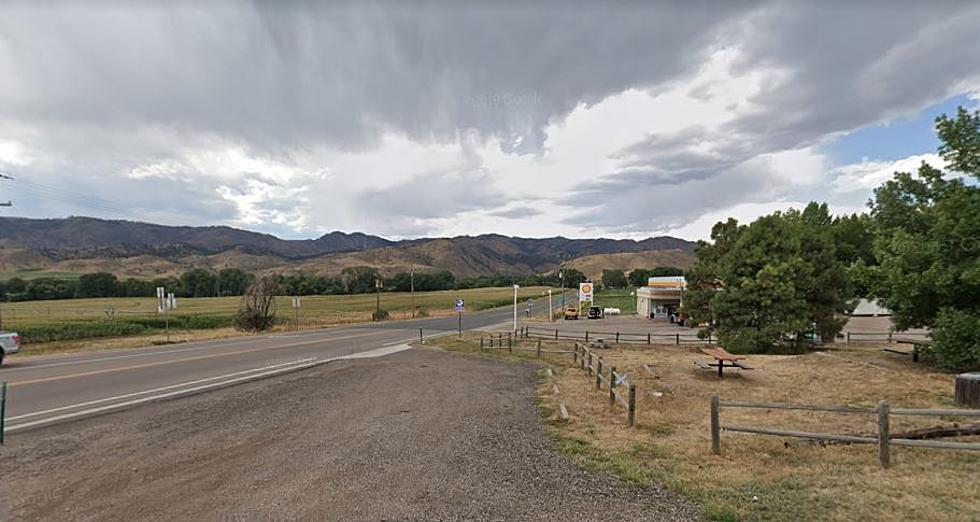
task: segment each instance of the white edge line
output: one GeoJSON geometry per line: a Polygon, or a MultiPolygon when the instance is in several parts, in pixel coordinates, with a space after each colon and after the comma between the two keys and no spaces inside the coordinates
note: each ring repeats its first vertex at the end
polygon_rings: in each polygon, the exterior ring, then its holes
{"type": "Polygon", "coordinates": [[[335,358],[330,358],[273,370],[210,384],[203,385],[152,396],[71,413],[24,423],[13,426],[5,427],[4,433],[11,433],[26,429],[111,411],[158,400],[186,395],[248,381],[308,368],[336,360],[335,358]]]}
{"type": "MultiPolygon", "coordinates": [[[[410,349],[410,345],[405,344],[394,348],[382,348],[349,355],[317,360],[288,366],[218,382],[128,401],[38,420],[5,427],[4,433],[12,433],[27,429],[108,412],[158,400],[188,395],[235,384],[310,368],[339,360],[345,360],[361,358],[378,357],[410,349]]],[[[79,407],[75,405],[66,408],[79,407]]]]}
{"type": "Polygon", "coordinates": [[[120,399],[124,399],[146,394],[159,392],[171,389],[194,385],[240,375],[307,362],[315,360],[315,358],[305,358],[280,364],[246,370],[199,380],[182,383],[116,396],[104,398],[71,405],[54,408],[11,417],[7,417],[6,421],[11,421],[78,408],[120,399]]]}

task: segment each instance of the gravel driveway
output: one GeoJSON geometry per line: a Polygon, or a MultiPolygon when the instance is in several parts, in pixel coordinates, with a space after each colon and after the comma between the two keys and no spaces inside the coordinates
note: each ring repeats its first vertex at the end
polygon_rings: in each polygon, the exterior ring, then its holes
{"type": "Polygon", "coordinates": [[[554,450],[543,430],[534,401],[535,366],[511,365],[427,349],[415,349],[378,359],[339,362],[304,372],[37,431],[12,436],[0,452],[0,520],[272,520],[295,519],[344,520],[680,520],[696,518],[696,508],[664,490],[626,488],[612,477],[591,475],[554,450]]]}

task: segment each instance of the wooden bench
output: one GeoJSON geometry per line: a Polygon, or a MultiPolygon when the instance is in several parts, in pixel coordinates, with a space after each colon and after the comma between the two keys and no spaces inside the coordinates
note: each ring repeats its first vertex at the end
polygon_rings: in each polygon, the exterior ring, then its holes
{"type": "Polygon", "coordinates": [[[716,363],[706,363],[695,361],[695,365],[700,368],[705,369],[717,368],[719,378],[723,378],[723,372],[724,368],[736,368],[742,370],[752,370],[755,369],[742,362],[743,358],[727,352],[724,348],[718,347],[712,348],[701,348],[701,352],[715,359],[716,363]]]}

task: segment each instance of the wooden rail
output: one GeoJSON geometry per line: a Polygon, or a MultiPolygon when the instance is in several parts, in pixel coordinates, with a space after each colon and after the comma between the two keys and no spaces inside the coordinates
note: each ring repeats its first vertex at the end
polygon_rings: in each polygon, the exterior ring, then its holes
{"type": "Polygon", "coordinates": [[[627,425],[631,427],[635,426],[636,420],[636,388],[635,384],[628,382],[625,375],[617,372],[615,367],[604,369],[602,357],[575,342],[573,356],[573,361],[590,375],[595,375],[595,387],[597,391],[601,390],[604,383],[609,390],[609,402],[611,407],[618,403],[627,411],[627,425]],[[624,386],[628,389],[625,399],[618,389],[624,386]]]}
{"type": "Polygon", "coordinates": [[[892,410],[886,401],[880,401],[876,408],[822,405],[804,405],[763,402],[723,401],[716,395],[711,398],[710,407],[711,439],[712,453],[721,454],[720,439],[721,431],[739,432],[757,434],[857,443],[869,443],[878,445],[878,456],[880,465],[887,468],[890,464],[890,446],[899,446],[980,451],[980,443],[953,442],[897,438],[890,437],[890,415],[942,416],[980,417],[980,410],[897,408],[892,410]],[[722,407],[731,408],[752,408],[815,411],[855,414],[876,414],[878,418],[878,432],[876,437],[818,433],[747,426],[721,425],[720,414],[722,407]]]}
{"type": "Polygon", "coordinates": [[[710,344],[718,340],[710,337],[703,339],[693,335],[674,333],[651,333],[625,332],[617,331],[613,332],[586,330],[582,332],[563,332],[559,329],[533,326],[528,325],[522,328],[521,332],[524,337],[532,337],[556,340],[566,340],[590,342],[600,339],[616,343],[653,344],[654,342],[679,344],[688,343],[703,343],[710,344]]]}

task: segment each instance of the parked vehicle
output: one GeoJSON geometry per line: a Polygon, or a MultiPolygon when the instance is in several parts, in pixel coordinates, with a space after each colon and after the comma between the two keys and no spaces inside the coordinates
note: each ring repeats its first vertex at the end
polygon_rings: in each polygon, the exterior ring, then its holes
{"type": "Polygon", "coordinates": [[[587,317],[589,319],[602,319],[604,316],[603,308],[596,306],[592,306],[588,308],[587,317]]]}
{"type": "Polygon", "coordinates": [[[5,357],[6,356],[20,351],[20,336],[14,332],[0,332],[0,364],[1,366],[5,357]]]}
{"type": "Polygon", "coordinates": [[[573,307],[568,307],[564,312],[564,320],[577,320],[579,317],[579,313],[578,309],[573,307]]]}

